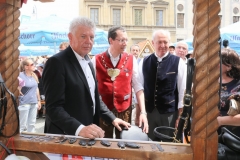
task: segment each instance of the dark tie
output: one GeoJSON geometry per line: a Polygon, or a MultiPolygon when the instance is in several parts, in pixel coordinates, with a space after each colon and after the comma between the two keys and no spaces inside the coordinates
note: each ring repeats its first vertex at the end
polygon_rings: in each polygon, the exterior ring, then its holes
{"type": "Polygon", "coordinates": [[[95,81],[96,79],[95,74],[92,62],[91,61],[88,63],[92,72],[94,79],[95,81]]]}

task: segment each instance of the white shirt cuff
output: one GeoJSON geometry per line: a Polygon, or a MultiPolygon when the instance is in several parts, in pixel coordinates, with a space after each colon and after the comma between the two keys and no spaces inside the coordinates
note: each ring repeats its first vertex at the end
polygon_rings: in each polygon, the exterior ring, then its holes
{"type": "Polygon", "coordinates": [[[75,136],[79,136],[80,131],[85,127],[85,126],[81,124],[78,128],[75,133],[75,136]]]}

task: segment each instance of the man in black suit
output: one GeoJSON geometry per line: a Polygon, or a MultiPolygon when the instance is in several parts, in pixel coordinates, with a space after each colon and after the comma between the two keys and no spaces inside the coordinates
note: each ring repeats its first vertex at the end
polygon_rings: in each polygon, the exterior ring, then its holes
{"type": "Polygon", "coordinates": [[[69,38],[70,46],[64,50],[48,59],[43,72],[43,82],[45,93],[46,108],[45,133],[63,134],[80,136],[93,139],[96,138],[100,138],[104,137],[104,131],[98,126],[100,116],[109,123],[111,123],[121,131],[120,124],[128,128],[130,124],[120,119],[115,117],[113,113],[109,111],[105,104],[102,101],[97,89],[97,84],[94,71],[88,55],[92,48],[94,42],[95,26],[93,22],[87,18],[81,17],[77,18],[73,19],[70,25],[68,37],[69,38]]]}

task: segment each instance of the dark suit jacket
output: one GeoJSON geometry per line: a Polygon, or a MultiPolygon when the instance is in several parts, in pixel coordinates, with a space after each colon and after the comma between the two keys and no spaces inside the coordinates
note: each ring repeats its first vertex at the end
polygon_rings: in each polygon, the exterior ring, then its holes
{"type": "Polygon", "coordinates": [[[93,124],[99,125],[99,114],[105,120],[110,123],[116,118],[107,108],[101,100],[99,96],[97,88],[97,84],[93,70],[93,68],[90,64],[90,67],[93,73],[96,85],[95,92],[95,113],[93,117],[93,102],[90,93],[89,87],[83,71],[78,61],[70,46],[67,49],[49,58],[44,68],[43,75],[43,84],[45,93],[46,111],[45,127],[44,131],[45,133],[62,134],[74,135],[78,127],[82,124],[86,126],[95,123],[93,124]]]}

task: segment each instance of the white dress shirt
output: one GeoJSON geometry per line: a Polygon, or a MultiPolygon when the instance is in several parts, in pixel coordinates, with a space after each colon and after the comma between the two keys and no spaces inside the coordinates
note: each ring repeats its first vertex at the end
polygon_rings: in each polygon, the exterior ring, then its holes
{"type": "MultiPolygon", "coordinates": [[[[89,57],[88,56],[87,54],[85,57],[83,57],[78,54],[73,50],[74,53],[82,69],[87,80],[91,96],[93,102],[93,106],[89,106],[89,107],[93,107],[93,112],[95,115],[95,83],[94,78],[92,74],[92,72],[89,65],[89,62],[91,62],[89,57]]],[[[79,133],[83,127],[85,127],[82,123],[78,128],[76,132],[75,133],[75,134],[77,137],[79,133]]]]}
{"type": "MultiPolygon", "coordinates": [[[[185,62],[184,62],[182,58],[180,58],[178,68],[177,82],[178,92],[178,96],[179,100],[178,104],[178,108],[183,108],[183,102],[184,94],[186,87],[186,80],[187,66],[185,62]]],[[[141,83],[143,87],[144,85],[144,79],[142,70],[143,64],[143,60],[141,60],[138,67],[139,71],[140,83],[141,83]]],[[[157,58],[159,62],[161,62],[163,58],[167,56],[170,53],[166,52],[168,53],[165,53],[163,57],[158,57],[155,52],[155,55],[157,58]]]]}
{"type": "MultiPolygon", "coordinates": [[[[143,90],[143,87],[141,83],[140,82],[138,71],[138,66],[137,61],[134,57],[133,59],[133,70],[132,81],[132,85],[134,89],[135,93],[136,93],[141,90],[143,90]]],[[[121,54],[114,58],[110,52],[108,48],[108,52],[110,56],[110,59],[114,67],[116,67],[117,64],[120,59],[120,56],[121,54]]],[[[92,61],[95,71],[96,73],[96,59],[94,56],[91,61],[92,61]]]]}

